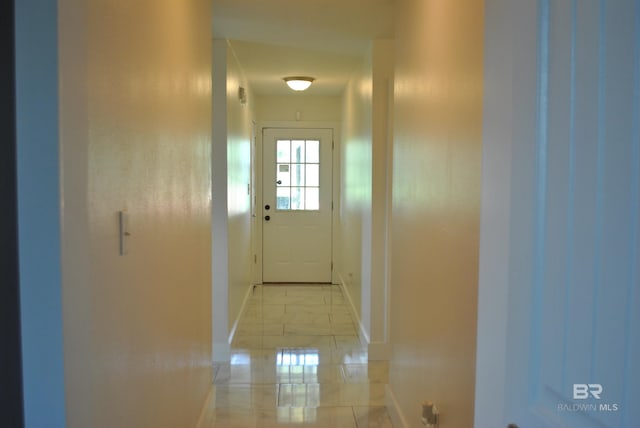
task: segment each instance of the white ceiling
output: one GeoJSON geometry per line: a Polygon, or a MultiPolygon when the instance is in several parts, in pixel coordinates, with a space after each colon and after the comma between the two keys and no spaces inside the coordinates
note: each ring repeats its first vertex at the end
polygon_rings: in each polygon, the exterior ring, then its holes
{"type": "Polygon", "coordinates": [[[373,39],[391,38],[393,34],[393,18],[394,0],[213,0],[213,37],[228,39],[255,93],[261,95],[291,94],[281,78],[292,75],[308,75],[318,79],[306,93],[324,95],[337,95],[342,92],[351,74],[358,65],[373,39]]]}

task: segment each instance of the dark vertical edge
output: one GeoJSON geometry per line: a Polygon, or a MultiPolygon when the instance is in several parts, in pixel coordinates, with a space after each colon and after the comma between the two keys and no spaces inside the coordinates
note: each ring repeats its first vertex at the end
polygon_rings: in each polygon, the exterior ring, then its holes
{"type": "Polygon", "coordinates": [[[17,187],[15,73],[15,27],[14,0],[0,2],[0,78],[0,198],[2,205],[0,212],[0,347],[0,425],[7,427],[24,427],[21,351],[18,252],[17,217],[17,187]]]}

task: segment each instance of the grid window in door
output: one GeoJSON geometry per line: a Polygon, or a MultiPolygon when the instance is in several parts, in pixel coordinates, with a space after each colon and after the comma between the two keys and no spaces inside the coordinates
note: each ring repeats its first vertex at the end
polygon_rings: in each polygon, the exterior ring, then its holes
{"type": "Polygon", "coordinates": [[[315,211],[319,210],[320,156],[320,140],[277,140],[276,151],[276,210],[300,210],[315,211]]]}

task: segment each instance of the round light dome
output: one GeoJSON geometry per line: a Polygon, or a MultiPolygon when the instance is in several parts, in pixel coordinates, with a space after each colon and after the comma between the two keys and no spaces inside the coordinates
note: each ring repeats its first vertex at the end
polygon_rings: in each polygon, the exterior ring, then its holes
{"type": "Polygon", "coordinates": [[[290,88],[295,91],[303,91],[309,88],[312,83],[315,79],[313,77],[299,76],[293,76],[291,77],[286,77],[283,79],[290,88]]]}

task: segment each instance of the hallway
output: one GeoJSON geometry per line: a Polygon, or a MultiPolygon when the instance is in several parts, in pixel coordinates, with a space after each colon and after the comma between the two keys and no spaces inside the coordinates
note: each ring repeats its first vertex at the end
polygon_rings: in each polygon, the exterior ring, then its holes
{"type": "MultiPolygon", "coordinates": [[[[640,1],[309,0],[304,2],[237,0],[143,2],[115,0],[57,2],[13,0],[14,12],[1,15],[12,23],[15,76],[9,76],[6,106],[15,106],[15,154],[6,156],[15,168],[9,237],[13,263],[12,341],[3,347],[13,353],[13,392],[23,403],[6,400],[26,428],[193,427],[295,425],[375,426],[422,427],[421,402],[433,401],[446,428],[522,427],[629,428],[640,418],[640,300],[640,1]],[[265,179],[263,134],[270,128],[332,129],[332,281],[341,287],[257,286],[264,281],[264,229],[278,202],[264,201],[265,179]],[[602,403],[592,412],[566,411],[568,405],[597,404],[598,394],[575,394],[593,384],[603,388],[602,403]],[[308,92],[292,93],[283,80],[294,75],[315,78],[308,92]]],[[[276,161],[276,177],[299,163],[276,161]]]]}
{"type": "Polygon", "coordinates": [[[357,427],[393,427],[384,407],[384,389],[388,379],[388,362],[368,361],[367,353],[360,343],[353,321],[340,288],[334,285],[266,285],[255,287],[236,331],[230,363],[216,365],[213,389],[203,427],[276,427],[280,426],[357,427]]]}

